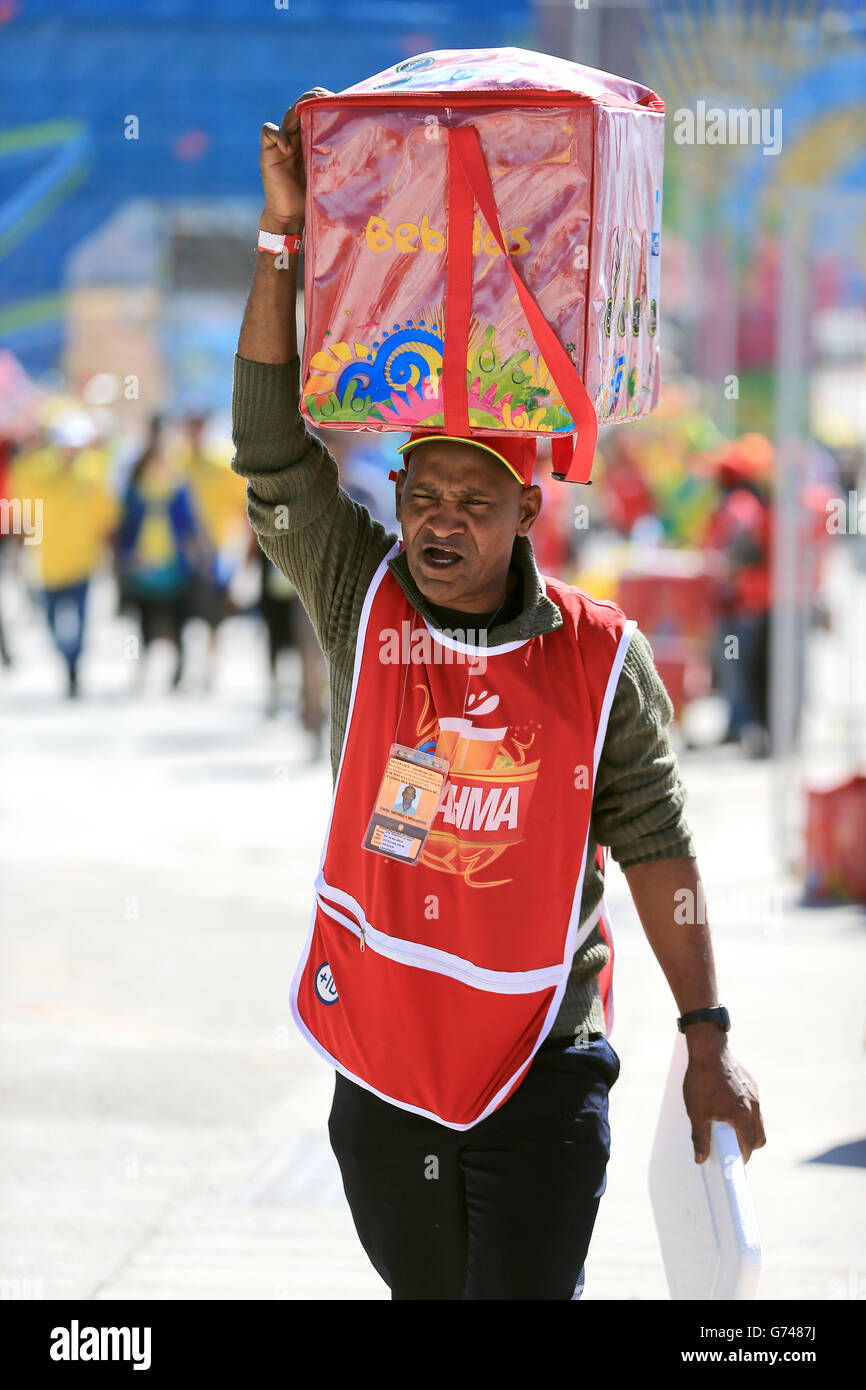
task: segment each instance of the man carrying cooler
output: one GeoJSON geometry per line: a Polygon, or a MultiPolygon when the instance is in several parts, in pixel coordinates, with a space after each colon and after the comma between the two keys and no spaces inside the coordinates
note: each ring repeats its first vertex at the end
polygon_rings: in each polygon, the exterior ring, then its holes
{"type": "Polygon", "coordinates": [[[529,538],[542,498],[531,480],[536,442],[488,435],[463,440],[419,430],[403,445],[395,495],[403,545],[341,488],[335,461],[300,416],[295,310],[306,187],[295,107],[281,124],[262,127],[260,158],[265,197],[254,280],[240,333],[233,400],[235,470],[248,479],[248,513],[264,551],[297,587],[329,664],[335,791],[308,940],[292,985],[292,1012],[307,1041],[337,1070],[329,1132],[360,1241],[395,1299],[570,1299],[578,1294],[609,1155],[608,1096],[621,1064],[605,1036],[613,1017],[599,845],[608,846],[625,872],[643,927],[676,999],[690,1054],[684,1089],[697,1162],[708,1156],[711,1119],[733,1124],[745,1159],[765,1141],[755,1084],[727,1049],[727,1012],[719,1005],[708,929],[676,924],[676,895],[689,888],[698,901],[699,877],[683,809],[685,795],[666,731],[673,711],[644,638],[618,609],[538,572],[529,538]],[[410,824],[394,808],[401,782],[418,788],[418,803],[410,824]]]}

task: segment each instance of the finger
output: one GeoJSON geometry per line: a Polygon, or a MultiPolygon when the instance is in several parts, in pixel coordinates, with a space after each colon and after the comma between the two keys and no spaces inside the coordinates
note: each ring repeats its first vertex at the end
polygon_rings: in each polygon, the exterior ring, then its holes
{"type": "MultiPolygon", "coordinates": [[[[299,128],[300,121],[293,104],[285,113],[281,125],[281,130],[284,134],[288,134],[299,128]]],[[[303,98],[298,98],[299,102],[303,98]]]]}
{"type": "Polygon", "coordinates": [[[316,86],[306,91],[297,98],[294,104],[294,107],[309,98],[325,96],[332,96],[335,94],[328,89],[320,86],[316,86]]]}
{"type": "Polygon", "coordinates": [[[262,136],[270,142],[275,143],[285,140],[284,132],[273,122],[265,122],[262,127],[262,136]]]}
{"type": "Polygon", "coordinates": [[[763,1123],[763,1119],[759,1107],[756,1103],[753,1109],[752,1117],[755,1137],[754,1148],[760,1148],[766,1145],[766,1136],[763,1123]]]}
{"type": "Polygon", "coordinates": [[[285,113],[282,124],[282,129],[287,132],[299,128],[299,118],[296,109],[299,104],[308,99],[323,96],[330,96],[335,95],[330,91],[322,87],[315,87],[302,93],[285,113]]]}
{"type": "Polygon", "coordinates": [[[694,1148],[696,1162],[701,1163],[705,1161],[709,1153],[710,1125],[709,1119],[705,1119],[698,1122],[692,1122],[692,1140],[694,1148]]]}
{"type": "Polygon", "coordinates": [[[263,151],[276,146],[282,153],[288,155],[290,151],[287,135],[272,122],[265,122],[262,128],[261,135],[261,147],[263,151]]]}

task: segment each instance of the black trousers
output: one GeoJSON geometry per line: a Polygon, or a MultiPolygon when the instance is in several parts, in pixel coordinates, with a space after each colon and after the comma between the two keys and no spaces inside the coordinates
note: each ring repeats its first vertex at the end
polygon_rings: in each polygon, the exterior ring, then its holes
{"type": "Polygon", "coordinates": [[[609,1154],[608,1093],[620,1073],[620,1059],[602,1034],[591,1034],[583,1045],[546,1044],[538,1051],[521,1085],[498,1110],[468,1130],[457,1131],[388,1103],[337,1073],[328,1129],[357,1233],[370,1260],[397,1299],[518,1299],[571,1300],[582,1291],[584,1263],[600,1199],[605,1189],[609,1154]]]}

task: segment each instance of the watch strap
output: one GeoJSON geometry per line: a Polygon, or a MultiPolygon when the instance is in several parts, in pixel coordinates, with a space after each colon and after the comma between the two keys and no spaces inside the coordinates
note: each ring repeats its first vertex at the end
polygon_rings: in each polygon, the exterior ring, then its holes
{"type": "Polygon", "coordinates": [[[686,1012],[677,1019],[677,1027],[682,1033],[691,1024],[701,1022],[714,1022],[726,1032],[730,1029],[730,1017],[725,1006],[719,1005],[686,1012]]]}

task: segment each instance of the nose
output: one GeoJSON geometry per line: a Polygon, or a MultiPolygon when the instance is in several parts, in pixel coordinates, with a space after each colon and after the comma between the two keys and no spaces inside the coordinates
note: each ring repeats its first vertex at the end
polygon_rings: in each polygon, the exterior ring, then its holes
{"type": "Polygon", "coordinates": [[[451,536],[462,534],[465,530],[465,520],[460,511],[459,507],[456,503],[443,499],[434,510],[426,517],[426,529],[438,540],[445,541],[451,536]]]}

